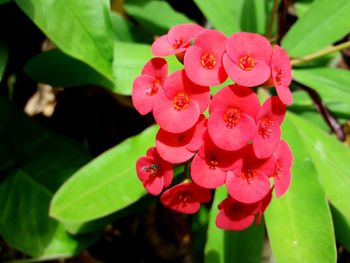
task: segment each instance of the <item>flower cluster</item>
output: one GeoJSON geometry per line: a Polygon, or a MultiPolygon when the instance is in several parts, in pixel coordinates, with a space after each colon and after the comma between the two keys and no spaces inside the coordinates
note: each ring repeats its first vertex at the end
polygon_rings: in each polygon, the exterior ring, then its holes
{"type": "Polygon", "coordinates": [[[138,176],[146,190],[153,195],[161,195],[160,200],[166,206],[176,211],[189,214],[197,212],[201,204],[211,200],[211,190],[226,184],[228,197],[220,203],[216,223],[219,228],[230,230],[242,230],[251,225],[256,217],[257,223],[271,200],[273,189],[277,197],[283,196],[290,184],[290,171],[293,157],[288,144],[282,140],[280,126],[286,113],[286,105],[293,103],[289,86],[291,79],[291,66],[288,56],[284,50],[277,45],[272,47],[268,40],[261,35],[243,32],[235,33],[228,38],[217,30],[208,30],[193,24],[176,25],[165,35],[156,39],[152,46],[152,52],[156,57],[147,62],[140,75],[134,80],[132,98],[135,108],[143,115],[152,112],[156,122],[160,127],[155,140],[156,147],[149,149],[146,155],[138,159],[136,166],[138,176]],[[278,96],[271,96],[261,105],[252,88],[258,86],[274,86],[278,96]],[[170,187],[173,177],[173,165],[185,165],[185,180],[163,192],[164,188],[170,187]],[[162,56],[175,55],[185,68],[168,75],[167,61],[162,56]],[[235,84],[222,87],[213,97],[210,93],[210,87],[222,84],[229,77],[235,84]]]}

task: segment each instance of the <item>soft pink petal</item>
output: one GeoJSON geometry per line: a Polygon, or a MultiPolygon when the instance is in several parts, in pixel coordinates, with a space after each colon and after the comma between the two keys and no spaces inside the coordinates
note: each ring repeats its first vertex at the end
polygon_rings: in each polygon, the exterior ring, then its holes
{"type": "Polygon", "coordinates": [[[218,85],[222,83],[227,79],[227,75],[222,64],[222,54],[218,53],[219,54],[212,54],[216,60],[215,66],[211,69],[206,69],[201,63],[202,55],[207,51],[201,47],[197,46],[191,46],[187,51],[185,55],[184,62],[184,67],[186,71],[187,76],[195,83],[199,85],[206,86],[213,86],[218,85]]]}
{"type": "Polygon", "coordinates": [[[225,182],[226,173],[218,167],[210,167],[208,163],[197,154],[192,161],[191,166],[191,177],[194,182],[200,186],[205,188],[212,189],[216,188],[224,184],[225,182]]]}
{"type": "Polygon", "coordinates": [[[227,126],[224,120],[224,111],[220,110],[215,110],[217,111],[212,112],[208,121],[208,130],[210,137],[217,147],[227,151],[235,151],[240,149],[246,145],[254,136],[255,132],[255,124],[254,120],[245,114],[241,114],[240,121],[236,126],[231,128],[227,126]]]}
{"type": "Polygon", "coordinates": [[[167,35],[165,35],[158,37],[153,43],[151,48],[154,56],[166,56],[171,55],[177,53],[177,51],[173,49],[168,40],[168,39],[167,35]]]}
{"type": "Polygon", "coordinates": [[[258,86],[266,82],[269,78],[271,74],[271,70],[270,69],[269,64],[261,60],[256,60],[254,68],[250,71],[244,70],[229,58],[228,54],[224,54],[223,59],[223,64],[226,71],[229,77],[236,83],[243,86],[251,87],[258,86]]]}
{"type": "Polygon", "coordinates": [[[293,102],[293,98],[290,90],[288,86],[284,86],[276,85],[276,89],[278,96],[283,103],[287,105],[291,105],[293,102]]]}
{"type": "Polygon", "coordinates": [[[259,201],[263,199],[268,193],[270,189],[270,183],[267,176],[261,173],[257,172],[255,177],[248,182],[247,180],[243,179],[241,175],[237,175],[236,172],[227,171],[226,182],[227,190],[231,197],[243,203],[254,203],[259,201]]]}
{"type": "Polygon", "coordinates": [[[193,132],[192,137],[190,141],[186,147],[188,150],[193,152],[198,151],[198,150],[201,146],[203,142],[203,136],[207,129],[207,120],[205,116],[203,115],[201,115],[197,123],[193,128],[194,129],[193,132]]]}
{"type": "Polygon", "coordinates": [[[271,64],[272,75],[274,82],[275,80],[275,85],[288,86],[290,85],[292,78],[292,66],[291,66],[288,54],[282,48],[277,45],[275,45],[273,49],[273,51],[270,66],[271,64]]]}
{"type": "Polygon", "coordinates": [[[156,146],[159,153],[162,158],[167,161],[176,164],[182,163],[190,159],[194,154],[194,152],[188,150],[186,146],[191,141],[191,135],[187,135],[186,132],[178,134],[170,133],[162,129],[160,129],[157,134],[156,139],[156,146]]]}
{"type": "Polygon", "coordinates": [[[281,197],[288,189],[290,185],[291,179],[290,169],[288,168],[282,167],[280,176],[274,176],[274,183],[276,195],[277,198],[281,197]]]}
{"type": "Polygon", "coordinates": [[[195,101],[190,101],[186,109],[179,110],[175,109],[173,104],[173,100],[169,100],[165,95],[164,92],[160,92],[154,105],[153,114],[156,121],[162,129],[172,133],[180,133],[185,131],[193,127],[197,121],[200,115],[199,108],[195,101]]]}
{"type": "Polygon", "coordinates": [[[163,84],[168,74],[168,65],[166,60],[162,58],[156,57],[158,58],[153,58],[146,63],[142,70],[142,75],[149,75],[158,80],[163,84]]]}
{"type": "Polygon", "coordinates": [[[246,217],[238,218],[231,218],[227,215],[225,210],[220,210],[216,218],[216,226],[221,229],[225,230],[229,230],[238,231],[243,230],[249,227],[254,221],[254,215],[247,215],[246,217]]]}
{"type": "Polygon", "coordinates": [[[167,36],[169,43],[173,44],[174,43],[179,40],[183,42],[184,43],[180,46],[185,46],[189,44],[195,37],[203,31],[205,30],[204,28],[196,24],[180,24],[175,26],[170,29],[167,36]]]}
{"type": "Polygon", "coordinates": [[[146,75],[141,75],[136,78],[133,83],[132,97],[132,101],[134,106],[140,114],[144,115],[152,111],[154,102],[154,100],[157,94],[153,95],[147,95],[148,91],[153,84],[154,78],[150,76],[146,75]]]}
{"type": "Polygon", "coordinates": [[[148,172],[147,173],[147,168],[151,166],[156,163],[154,159],[151,157],[141,157],[141,158],[137,160],[136,167],[137,174],[142,183],[147,191],[148,192],[153,195],[159,195],[161,192],[163,188],[163,177],[161,176],[150,176],[148,172]]]}
{"type": "Polygon", "coordinates": [[[220,56],[225,52],[226,48],[227,41],[227,37],[219,31],[215,30],[206,30],[199,34],[194,43],[195,46],[199,46],[205,50],[210,50],[220,56]]]}
{"type": "Polygon", "coordinates": [[[268,64],[270,61],[272,54],[272,48],[270,42],[264,37],[258,34],[254,33],[243,32],[239,32],[232,35],[228,38],[226,50],[229,56],[233,61],[238,62],[241,56],[249,55],[253,57],[255,60],[259,60],[263,61],[268,64]]]}
{"type": "Polygon", "coordinates": [[[279,142],[281,136],[281,132],[280,128],[277,123],[275,126],[271,127],[271,135],[267,137],[265,136],[260,135],[257,131],[256,135],[253,140],[253,146],[255,155],[260,159],[270,158],[276,149],[279,142]]]}

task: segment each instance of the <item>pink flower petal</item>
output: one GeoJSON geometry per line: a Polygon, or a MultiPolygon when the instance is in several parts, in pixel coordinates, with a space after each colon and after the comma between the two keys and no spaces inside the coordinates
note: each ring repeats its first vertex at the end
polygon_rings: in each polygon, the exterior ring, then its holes
{"type": "Polygon", "coordinates": [[[228,192],[231,197],[243,203],[254,203],[259,201],[263,199],[268,193],[270,189],[270,183],[267,176],[257,171],[255,177],[250,180],[247,180],[242,177],[241,174],[236,174],[241,171],[234,171],[236,172],[228,171],[226,177],[226,184],[228,192]]]}
{"type": "Polygon", "coordinates": [[[132,101],[134,106],[140,114],[144,115],[152,111],[154,103],[154,100],[159,91],[158,89],[155,93],[156,89],[152,88],[154,84],[154,78],[150,76],[146,75],[141,75],[136,78],[133,83],[132,97],[132,101]]]}
{"type": "Polygon", "coordinates": [[[137,162],[136,164],[136,168],[137,174],[142,183],[147,191],[148,192],[153,195],[159,195],[161,192],[163,188],[163,177],[161,176],[150,176],[150,175],[147,169],[153,165],[155,164],[155,160],[151,157],[141,157],[137,162]]]}
{"type": "Polygon", "coordinates": [[[260,109],[260,105],[259,100],[256,94],[249,88],[237,85],[230,85],[226,86],[219,90],[213,98],[210,104],[209,111],[210,115],[214,110],[225,110],[229,108],[235,108],[239,109],[242,114],[250,115],[251,118],[255,119],[259,109],[260,109]]]}
{"type": "Polygon", "coordinates": [[[228,55],[234,62],[238,62],[241,56],[250,55],[256,60],[261,60],[268,64],[270,61],[272,54],[272,48],[270,42],[264,37],[258,34],[254,33],[243,32],[239,32],[232,35],[228,38],[226,50],[228,55]]]}
{"type": "Polygon", "coordinates": [[[283,103],[287,105],[291,105],[293,102],[293,98],[290,90],[289,87],[285,86],[276,85],[276,89],[278,96],[283,103]]]}
{"type": "Polygon", "coordinates": [[[208,130],[210,137],[217,147],[227,151],[235,151],[240,149],[246,145],[254,136],[256,131],[255,127],[256,128],[254,120],[248,116],[244,114],[240,114],[240,122],[236,126],[232,127],[228,127],[224,120],[224,111],[220,110],[216,110],[212,112],[208,121],[208,130]]]}
{"type": "Polygon", "coordinates": [[[215,65],[210,68],[205,68],[202,64],[202,56],[205,55],[206,50],[201,47],[197,46],[191,46],[187,51],[185,55],[184,61],[184,65],[186,72],[187,76],[195,83],[199,85],[206,86],[213,86],[218,85],[222,83],[227,79],[227,75],[221,61],[222,59],[222,54],[209,54],[215,61],[215,65]]]}
{"type": "Polygon", "coordinates": [[[186,147],[188,150],[193,152],[198,151],[201,146],[203,142],[203,136],[207,129],[207,120],[204,115],[201,115],[197,123],[194,127],[194,131],[190,142],[189,143],[186,147]]]}
{"type": "Polygon", "coordinates": [[[151,76],[155,79],[159,80],[162,85],[163,85],[166,78],[167,78],[168,72],[168,65],[166,60],[162,58],[152,58],[152,59],[148,61],[145,65],[142,70],[142,75],[147,75],[151,76]]]}
{"type": "Polygon", "coordinates": [[[197,154],[192,161],[191,166],[191,177],[194,182],[200,186],[205,188],[212,189],[216,188],[224,184],[225,182],[226,173],[223,170],[218,167],[213,167],[204,159],[203,159],[197,154]]]}
{"type": "Polygon", "coordinates": [[[290,84],[292,79],[291,72],[292,74],[292,69],[289,58],[288,54],[282,48],[277,45],[274,46],[270,64],[271,66],[272,76],[276,86],[278,86],[276,85],[288,87],[290,84]]]}
{"type": "Polygon", "coordinates": [[[269,65],[265,62],[260,60],[256,60],[254,68],[250,70],[244,70],[234,62],[230,58],[227,54],[224,54],[223,59],[223,64],[226,71],[229,77],[236,83],[240,85],[249,87],[258,86],[264,83],[270,78],[271,72],[269,65]]]}
{"type": "Polygon", "coordinates": [[[182,52],[179,50],[174,50],[174,49],[170,44],[168,40],[168,36],[166,35],[165,35],[158,37],[153,43],[151,49],[154,56],[166,56],[174,54],[178,52],[182,52]]]}
{"type": "Polygon", "coordinates": [[[205,29],[200,26],[196,24],[180,24],[175,26],[170,29],[167,36],[168,40],[171,45],[177,44],[181,47],[183,47],[187,45],[199,34],[205,29]]]}
{"type": "Polygon", "coordinates": [[[157,123],[158,123],[161,128],[169,132],[174,133],[180,133],[185,131],[193,127],[197,121],[200,115],[198,104],[195,101],[191,100],[185,109],[179,110],[176,109],[173,104],[173,100],[168,99],[165,95],[163,91],[161,91],[158,96],[155,102],[153,110],[153,114],[157,123]]]}
{"type": "Polygon", "coordinates": [[[260,159],[263,159],[271,157],[274,151],[275,151],[278,144],[281,136],[281,132],[280,127],[276,125],[276,126],[271,127],[271,135],[268,137],[264,137],[260,135],[257,133],[253,140],[253,146],[255,155],[260,159]]]}
{"type": "Polygon", "coordinates": [[[254,221],[254,215],[247,215],[246,217],[236,218],[231,218],[227,215],[225,210],[221,211],[220,210],[216,218],[216,226],[221,229],[225,230],[238,231],[243,230],[250,226],[254,221]]]}

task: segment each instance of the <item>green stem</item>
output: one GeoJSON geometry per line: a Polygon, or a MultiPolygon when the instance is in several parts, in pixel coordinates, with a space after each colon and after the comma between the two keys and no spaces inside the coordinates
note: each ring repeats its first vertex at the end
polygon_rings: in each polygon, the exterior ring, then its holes
{"type": "Polygon", "coordinates": [[[271,37],[272,31],[273,26],[274,22],[278,7],[278,4],[279,0],[274,0],[274,2],[271,15],[270,18],[267,29],[266,37],[269,38],[271,37]]]}
{"type": "Polygon", "coordinates": [[[316,52],[305,56],[300,58],[295,58],[291,60],[291,65],[294,66],[302,64],[306,62],[311,61],[326,55],[348,48],[350,48],[350,39],[349,41],[333,46],[327,48],[316,52]]]}

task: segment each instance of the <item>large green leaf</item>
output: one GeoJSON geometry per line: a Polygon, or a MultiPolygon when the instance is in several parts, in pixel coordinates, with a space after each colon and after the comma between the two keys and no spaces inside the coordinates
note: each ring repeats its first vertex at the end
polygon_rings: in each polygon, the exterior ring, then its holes
{"type": "Polygon", "coordinates": [[[224,186],[217,189],[215,193],[214,200],[210,214],[210,219],[209,224],[207,241],[205,249],[205,263],[213,263],[211,262],[219,263],[239,262],[252,263],[257,263],[261,262],[261,258],[264,232],[264,225],[263,223],[258,226],[254,224],[249,228],[243,231],[224,231],[217,228],[215,222],[218,211],[217,207],[220,202],[227,197],[226,187],[224,186]]]}
{"type": "Polygon", "coordinates": [[[124,7],[127,13],[132,17],[139,22],[139,24],[150,32],[157,35],[161,35],[166,33],[172,26],[179,24],[190,23],[195,23],[183,14],[176,11],[165,1],[145,1],[143,2],[125,2],[124,7]]]}
{"type": "Polygon", "coordinates": [[[265,34],[267,25],[267,18],[270,14],[268,11],[268,4],[269,0],[265,1],[257,0],[246,0],[244,1],[243,2],[242,9],[240,19],[241,30],[243,31],[252,32],[263,34],[265,34]]]}
{"type": "Polygon", "coordinates": [[[111,12],[111,19],[114,31],[117,41],[130,42],[151,43],[153,40],[152,35],[140,30],[132,23],[125,17],[115,12],[111,12]]]}
{"type": "MultiPolygon", "coordinates": [[[[78,253],[81,244],[65,232],[63,226],[48,217],[49,205],[52,194],[63,181],[90,159],[89,155],[77,144],[67,138],[62,137],[40,126],[4,99],[0,98],[0,174],[3,179],[0,183],[0,233],[11,246],[32,256],[39,257],[57,257],[70,256],[78,253]]],[[[85,240],[89,242],[89,237],[85,240]]]]}
{"type": "Polygon", "coordinates": [[[338,103],[340,102],[350,106],[350,71],[341,69],[322,67],[324,68],[316,68],[293,70],[293,79],[303,84],[316,90],[320,94],[322,98],[326,98],[328,103],[338,103]]]}
{"type": "Polygon", "coordinates": [[[336,262],[336,252],[332,221],[329,207],[322,189],[317,177],[317,173],[313,161],[307,153],[308,147],[299,133],[302,128],[291,121],[292,115],[288,114],[283,125],[283,133],[284,137],[289,143],[294,155],[294,162],[292,172],[292,183],[287,193],[279,199],[274,198],[267,210],[265,214],[265,219],[273,254],[277,263],[292,262],[322,262],[326,263],[336,262]]]}
{"type": "Polygon", "coordinates": [[[40,54],[31,59],[25,66],[24,70],[29,76],[37,81],[55,86],[71,87],[85,85],[96,85],[108,88],[113,89],[114,84],[102,75],[98,73],[88,65],[65,54],[58,49],[48,51],[40,54]]]}
{"type": "Polygon", "coordinates": [[[13,0],[0,0],[0,5],[4,4],[11,1],[13,0]]]}
{"type": "MultiPolygon", "coordinates": [[[[137,76],[141,74],[141,71],[144,65],[148,60],[152,58],[151,48],[149,45],[132,43],[117,42],[115,43],[114,58],[114,73],[116,81],[116,86],[114,90],[117,93],[125,95],[130,95],[132,91],[132,85],[134,80],[137,76]]],[[[182,65],[176,60],[175,56],[170,56],[166,58],[168,62],[169,72],[173,72],[175,70],[181,68],[182,65]]]]}
{"type": "Polygon", "coordinates": [[[332,207],[331,208],[334,225],[334,228],[337,241],[341,243],[350,253],[350,220],[344,217],[336,208],[332,207]]]}
{"type": "Polygon", "coordinates": [[[226,35],[230,35],[235,32],[241,31],[240,22],[241,12],[243,1],[241,0],[194,0],[194,1],[205,16],[212,24],[215,28],[221,31],[226,35]]]}
{"type": "Polygon", "coordinates": [[[137,159],[146,153],[147,149],[153,145],[157,127],[155,126],[149,128],[139,135],[130,138],[99,156],[75,173],[56,193],[51,204],[50,215],[62,221],[71,223],[78,222],[84,222],[105,216],[121,209],[133,203],[145,195],[145,191],[136,174],[135,164],[137,159]]]}
{"type": "Polygon", "coordinates": [[[329,135],[303,119],[291,114],[290,113],[289,119],[298,129],[297,131],[312,159],[320,181],[330,202],[345,216],[350,219],[350,169],[350,149],[345,145],[341,143],[334,137],[329,135]]]}
{"type": "Polygon", "coordinates": [[[109,15],[109,1],[101,0],[53,0],[49,1],[45,0],[14,0],[18,5],[33,21],[61,50],[70,56],[84,62],[112,81],[112,69],[113,47],[114,36],[109,15]]]}
{"type": "Polygon", "coordinates": [[[3,43],[0,42],[0,81],[1,83],[4,72],[5,71],[8,59],[8,50],[7,46],[3,43]]]}
{"type": "Polygon", "coordinates": [[[315,0],[310,6],[308,10],[292,27],[288,32],[282,42],[282,46],[288,51],[289,55],[294,57],[307,55],[320,49],[340,39],[348,33],[350,28],[350,21],[349,17],[350,9],[350,1],[346,0],[334,0],[331,2],[328,0],[315,0]]]}

